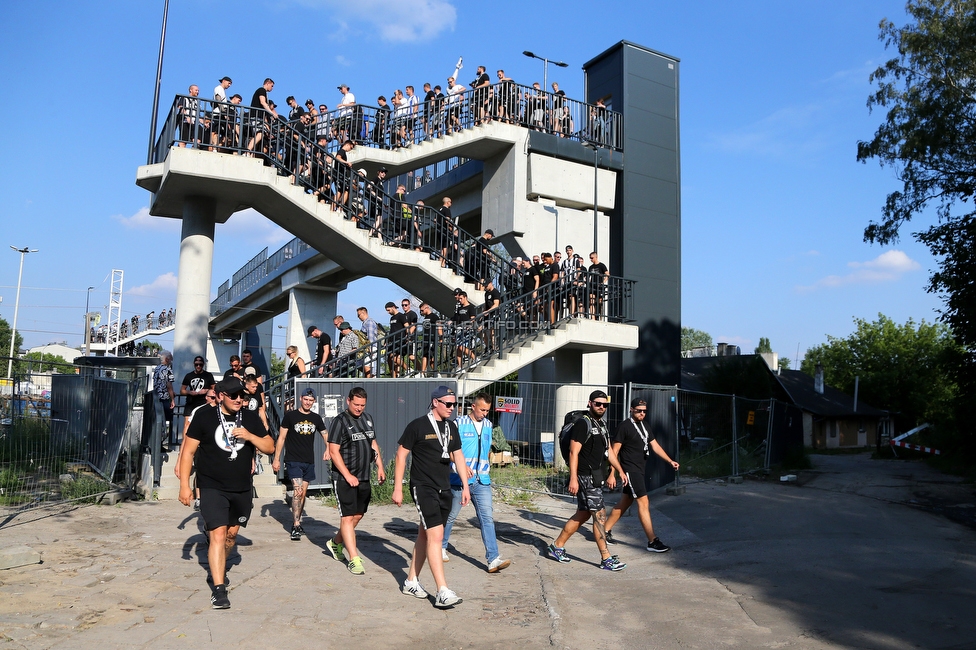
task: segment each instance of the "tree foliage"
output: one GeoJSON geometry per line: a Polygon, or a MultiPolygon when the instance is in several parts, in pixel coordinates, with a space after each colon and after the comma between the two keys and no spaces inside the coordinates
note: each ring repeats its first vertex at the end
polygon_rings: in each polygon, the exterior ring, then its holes
{"type": "Polygon", "coordinates": [[[853,395],[855,386],[855,377],[859,377],[859,399],[875,407],[894,411],[900,432],[925,422],[942,421],[956,392],[956,383],[941,369],[960,351],[945,324],[915,323],[911,318],[901,326],[880,313],[878,320],[873,322],[855,318],[856,330],[845,338],[828,337],[828,343],[807,350],[800,369],[813,376],[817,362],[824,364],[825,383],[853,395]]]}
{"type": "Polygon", "coordinates": [[[713,344],[712,336],[706,332],[696,329],[682,326],[681,331],[681,351],[685,351],[699,347],[711,347],[713,344]]]}
{"type": "MultiPolygon", "coordinates": [[[[4,318],[0,317],[0,357],[7,357],[10,351],[11,326],[4,318]]],[[[14,348],[14,355],[15,357],[23,344],[23,338],[19,332],[17,332],[14,348]]],[[[3,372],[5,373],[6,362],[5,361],[3,372]]]]}
{"type": "Polygon", "coordinates": [[[271,358],[270,376],[275,377],[281,375],[285,372],[286,360],[284,357],[279,357],[275,351],[272,351],[271,358]]]}
{"type": "Polygon", "coordinates": [[[773,352],[769,338],[765,337],[760,337],[759,343],[754,351],[756,354],[769,353],[773,352]]]}
{"type": "Polygon", "coordinates": [[[61,356],[48,353],[34,352],[30,352],[17,359],[14,363],[14,372],[20,374],[31,372],[38,372],[42,373],[55,372],[62,374],[73,374],[76,368],[67,360],[61,356]]]}
{"type": "Polygon", "coordinates": [[[953,369],[962,386],[976,387],[976,269],[976,212],[971,203],[976,193],[976,75],[976,0],[910,0],[905,8],[912,21],[901,28],[885,18],[880,24],[880,38],[888,49],[897,49],[897,55],[876,69],[869,78],[877,87],[868,100],[869,110],[886,109],[885,121],[880,125],[871,140],[858,142],[857,159],[862,162],[872,159],[895,169],[902,188],[888,194],[880,221],[871,222],[864,231],[864,240],[884,244],[898,241],[901,227],[919,215],[934,214],[934,223],[914,234],[938,259],[938,269],[931,275],[928,291],[941,294],[944,304],[941,320],[949,326],[965,351],[955,359],[953,369]]]}

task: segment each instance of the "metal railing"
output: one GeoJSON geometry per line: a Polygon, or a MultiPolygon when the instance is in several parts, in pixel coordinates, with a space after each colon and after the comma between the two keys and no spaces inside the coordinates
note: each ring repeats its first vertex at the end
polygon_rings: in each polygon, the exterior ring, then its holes
{"type": "Polygon", "coordinates": [[[211,317],[217,316],[224,312],[238,299],[250,289],[259,284],[267,277],[294,260],[301,254],[310,249],[309,245],[298,238],[294,238],[269,256],[267,247],[233,275],[232,279],[225,282],[219,287],[217,296],[211,304],[210,313],[211,317]]]}
{"type": "Polygon", "coordinates": [[[506,81],[479,88],[469,89],[428,102],[415,97],[416,104],[404,97],[401,106],[391,105],[384,108],[361,104],[349,107],[338,107],[324,114],[308,114],[290,122],[260,109],[227,102],[217,103],[199,97],[179,96],[164,124],[153,151],[152,162],[163,162],[169,147],[176,142],[200,141],[205,145],[229,149],[250,148],[247,143],[271,120],[284,121],[314,142],[323,142],[329,153],[335,153],[347,138],[359,145],[387,149],[397,149],[497,121],[619,151],[623,148],[623,116],[602,106],[590,104],[537,88],[506,81]]]}
{"type": "Polygon", "coordinates": [[[136,314],[128,319],[122,320],[118,327],[113,323],[107,323],[97,327],[92,327],[90,333],[92,344],[106,344],[113,345],[117,342],[120,344],[132,342],[136,339],[149,334],[158,334],[175,325],[175,308],[163,309],[158,315],[152,311],[142,318],[136,314]]]}

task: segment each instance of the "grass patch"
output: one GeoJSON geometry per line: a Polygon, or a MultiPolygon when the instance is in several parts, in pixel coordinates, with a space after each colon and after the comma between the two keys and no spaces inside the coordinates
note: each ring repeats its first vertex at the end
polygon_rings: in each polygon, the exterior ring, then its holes
{"type": "MultiPolygon", "coordinates": [[[[385,469],[386,479],[383,484],[379,484],[375,471],[371,477],[371,504],[388,505],[393,503],[392,498],[394,487],[394,478],[395,460],[390,460],[385,469]]],[[[413,504],[412,495],[409,490],[410,468],[409,464],[406,468],[403,480],[403,503],[413,504]]]]}
{"type": "Polygon", "coordinates": [[[534,466],[522,464],[517,465],[514,464],[492,470],[492,485],[500,500],[508,505],[530,509],[532,501],[536,494],[543,493],[551,493],[564,494],[568,478],[568,471],[557,471],[552,465],[534,466]]]}
{"type": "Polygon", "coordinates": [[[97,495],[110,491],[112,488],[111,484],[100,478],[90,474],[79,474],[72,480],[61,481],[61,494],[62,500],[74,500],[80,503],[94,503],[97,495]]]}

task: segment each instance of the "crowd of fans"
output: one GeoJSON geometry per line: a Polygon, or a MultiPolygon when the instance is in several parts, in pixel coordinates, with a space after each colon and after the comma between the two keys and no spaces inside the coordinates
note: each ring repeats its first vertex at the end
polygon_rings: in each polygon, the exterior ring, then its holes
{"type": "MultiPolygon", "coordinates": [[[[97,343],[113,343],[139,334],[162,329],[175,325],[175,312],[174,308],[162,309],[157,317],[155,311],[150,311],[142,320],[138,315],[134,315],[130,318],[117,323],[103,324],[98,327],[92,327],[90,331],[91,341],[97,343]]],[[[141,353],[136,356],[145,356],[141,353]]]]}

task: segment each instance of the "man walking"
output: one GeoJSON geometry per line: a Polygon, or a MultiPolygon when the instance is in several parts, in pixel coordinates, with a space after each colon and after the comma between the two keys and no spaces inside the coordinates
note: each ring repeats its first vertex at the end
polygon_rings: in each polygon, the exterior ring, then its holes
{"type": "Polygon", "coordinates": [[[457,402],[454,391],[443,385],[431,392],[431,404],[429,413],[409,423],[400,438],[395,464],[393,502],[400,507],[403,502],[402,486],[408,454],[412,456],[410,489],[420,516],[420,524],[407,577],[402,587],[402,593],[419,598],[427,598],[428,594],[419,581],[419,573],[427,560],[437,588],[435,607],[448,608],[460,603],[461,599],[447,586],[441,552],[445,524],[453,506],[453,497],[450,484],[450,463],[452,458],[462,481],[461,506],[467,505],[470,499],[467,468],[462,453],[457,427],[450,419],[457,402]]]}
{"type": "Polygon", "coordinates": [[[162,451],[164,438],[168,440],[167,425],[172,426],[173,412],[175,407],[174,376],[172,370],[173,354],[165,349],[159,353],[160,363],[153,371],[153,388],[154,424],[150,441],[153,470],[154,484],[158,487],[162,468],[162,451]]]}
{"type": "MultiPolygon", "coordinates": [[[[467,415],[459,417],[456,421],[461,442],[461,450],[468,468],[467,486],[474,506],[486,552],[487,568],[488,573],[495,573],[510,566],[510,560],[503,560],[499,554],[493,518],[492,489],[489,474],[489,456],[492,440],[492,423],[487,417],[491,407],[491,399],[488,394],[481,392],[475,396],[467,415]]],[[[442,558],[445,563],[449,561],[447,549],[451,532],[461,508],[462,482],[456,468],[450,475],[453,505],[445,526],[442,548],[442,558]]]]}
{"type": "Polygon", "coordinates": [[[310,325],[307,331],[308,336],[317,340],[316,357],[311,361],[312,365],[318,367],[317,372],[318,375],[323,375],[325,370],[324,364],[328,361],[331,353],[332,341],[330,336],[326,333],[322,331],[315,325],[310,325]]]}
{"type": "Polygon", "coordinates": [[[183,410],[185,424],[184,431],[184,436],[190,421],[189,415],[198,407],[206,403],[206,396],[216,383],[213,374],[205,370],[205,359],[201,356],[196,356],[193,362],[194,370],[186,374],[182,381],[180,394],[186,397],[183,410]]]}
{"type": "MultiPolygon", "coordinates": [[[[362,323],[361,330],[366,336],[370,344],[374,344],[378,338],[379,334],[378,323],[368,315],[368,311],[366,307],[359,307],[356,314],[362,323]]],[[[378,358],[377,349],[377,345],[370,345],[369,350],[363,364],[364,378],[372,378],[372,368],[376,366],[378,358]]]]}
{"type": "Polygon", "coordinates": [[[332,476],[340,517],[340,529],[334,539],[327,541],[327,548],[336,560],[342,561],[344,556],[348,558],[347,569],[355,575],[363,575],[365,571],[357,547],[355,529],[367,511],[371,498],[371,465],[375,462],[379,484],[385,483],[385,471],[371,416],[365,413],[367,394],[363,387],[353,387],[347,395],[347,409],[333,419],[329,429],[329,449],[332,462],[332,476]]]}
{"type": "Polygon", "coordinates": [[[604,482],[611,488],[616,484],[612,475],[604,481],[604,469],[606,460],[620,473],[624,486],[627,479],[610,444],[607,426],[603,418],[609,403],[608,395],[600,389],[590,393],[588,405],[590,411],[577,420],[571,431],[570,454],[568,463],[570,476],[568,492],[577,497],[578,510],[574,516],[567,521],[558,537],[548,548],[548,554],[557,561],[565,563],[571,561],[566,552],[565,544],[592,515],[595,540],[601,555],[601,569],[619,571],[627,567],[607,550],[605,527],[607,519],[602,489],[604,482]]]}
{"type": "Polygon", "coordinates": [[[328,437],[326,427],[322,418],[311,410],[315,403],[316,397],[315,391],[309,388],[303,392],[298,409],[286,412],[282,420],[272,462],[272,469],[277,473],[281,466],[282,449],[286,452],[284,461],[288,479],[292,483],[293,489],[292,503],[293,525],[290,534],[291,541],[299,541],[305,533],[300,523],[309,484],[315,480],[314,435],[317,431],[322,435],[326,448],[322,460],[329,460],[328,437]],[[291,435],[287,449],[285,444],[291,435]]]}
{"type": "Polygon", "coordinates": [[[240,527],[246,526],[252,510],[252,486],[251,471],[256,451],[271,453],[274,449],[274,442],[256,414],[241,409],[242,384],[236,379],[226,379],[216,384],[218,407],[198,410],[191,423],[180,462],[180,502],[189,507],[194,498],[189,479],[195,460],[197,486],[200,490],[200,509],[209,538],[208,559],[213,586],[211,601],[214,609],[230,608],[225,577],[227,554],[234,546],[240,527]]]}
{"type": "MultiPolygon", "coordinates": [[[[672,460],[645,426],[647,403],[644,399],[636,398],[631,402],[630,411],[631,417],[619,425],[612,439],[612,450],[618,456],[621,466],[626,474],[626,483],[627,487],[617,505],[612,510],[605,525],[606,541],[610,544],[617,543],[610,531],[625,511],[636,501],[638,508],[638,516],[647,538],[646,551],[661,553],[671,550],[654,533],[650,514],[644,474],[646,461],[652,451],[675,469],[679,470],[679,463],[672,460]]],[[[615,470],[611,469],[608,481],[614,477],[615,470]]]]}

